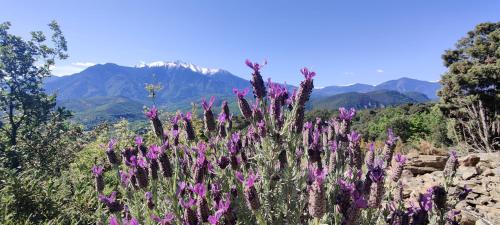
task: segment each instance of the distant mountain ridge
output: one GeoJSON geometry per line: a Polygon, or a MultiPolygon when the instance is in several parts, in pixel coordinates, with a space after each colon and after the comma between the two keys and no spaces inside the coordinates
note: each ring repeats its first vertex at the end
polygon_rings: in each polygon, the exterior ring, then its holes
{"type": "MultiPolygon", "coordinates": [[[[143,105],[153,104],[145,88],[145,84],[160,84],[163,88],[156,93],[155,104],[168,111],[183,110],[189,110],[192,102],[199,103],[202,98],[216,97],[215,106],[220,105],[222,100],[235,101],[235,96],[231,89],[236,88],[240,89],[251,88],[250,82],[223,69],[210,69],[179,61],[170,62],[162,61],[148,63],[142,63],[133,67],[123,66],[111,63],[93,65],[78,73],[61,77],[50,77],[44,80],[45,89],[50,93],[58,93],[58,104],[75,111],[77,119],[89,121],[93,124],[103,120],[113,120],[119,118],[134,120],[141,117],[142,112],[134,113],[143,105]]],[[[408,78],[401,78],[382,83],[378,85],[358,84],[343,86],[330,86],[313,90],[310,106],[316,107],[337,108],[341,106],[350,106],[358,108],[382,107],[414,102],[422,102],[437,98],[435,93],[440,88],[438,83],[424,81],[408,78]]],[[[288,85],[289,90],[296,88],[288,85]]],[[[251,92],[247,97],[251,98],[251,92]]]]}
{"type": "Polygon", "coordinates": [[[440,87],[440,83],[436,82],[423,81],[405,77],[399,78],[401,79],[387,81],[377,85],[372,85],[356,83],[356,84],[344,86],[329,86],[319,89],[315,89],[312,94],[317,97],[322,97],[334,95],[343,93],[354,92],[365,93],[377,90],[392,90],[397,91],[402,93],[409,92],[419,92],[425,94],[429,98],[434,100],[438,98],[437,91],[440,87]]]}
{"type": "Polygon", "coordinates": [[[360,109],[375,108],[381,108],[410,103],[417,103],[431,101],[424,94],[416,92],[403,93],[392,90],[377,90],[365,93],[353,92],[343,93],[327,97],[313,99],[310,104],[311,109],[325,109],[334,110],[343,107],[360,109]]]}

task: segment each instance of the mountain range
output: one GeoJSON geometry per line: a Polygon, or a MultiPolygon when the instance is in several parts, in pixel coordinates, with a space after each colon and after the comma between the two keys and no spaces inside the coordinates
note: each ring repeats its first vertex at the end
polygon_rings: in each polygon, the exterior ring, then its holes
{"type": "MultiPolygon", "coordinates": [[[[171,62],[160,61],[147,64],[140,64],[133,67],[119,65],[111,63],[94,65],[78,73],[60,77],[51,76],[44,81],[45,89],[50,93],[58,93],[58,104],[66,107],[76,112],[77,119],[97,121],[120,118],[125,118],[133,120],[140,117],[142,106],[152,104],[152,99],[148,97],[149,93],[145,88],[146,84],[160,84],[161,88],[155,98],[155,104],[169,111],[174,111],[179,109],[188,110],[191,102],[199,102],[203,97],[216,96],[215,105],[219,105],[222,100],[234,101],[233,88],[250,88],[250,82],[223,69],[210,69],[179,61],[171,62]]],[[[329,86],[313,90],[310,107],[334,109],[340,106],[350,106],[358,108],[365,108],[382,107],[407,103],[423,102],[437,99],[436,92],[440,87],[439,83],[424,81],[404,77],[399,79],[385,82],[378,85],[358,84],[343,86],[329,86]]],[[[288,85],[289,89],[296,88],[288,85]]]]}

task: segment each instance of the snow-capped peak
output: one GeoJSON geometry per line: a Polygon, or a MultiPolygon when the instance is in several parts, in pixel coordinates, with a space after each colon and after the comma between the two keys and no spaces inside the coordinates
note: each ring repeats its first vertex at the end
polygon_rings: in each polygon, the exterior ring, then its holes
{"type": "Polygon", "coordinates": [[[180,61],[173,61],[175,62],[167,61],[154,61],[156,62],[146,63],[142,62],[134,67],[140,68],[149,67],[157,67],[178,68],[183,68],[192,70],[194,72],[203,73],[201,74],[210,75],[216,73],[220,71],[220,69],[214,69],[202,67],[193,64],[180,61]]]}

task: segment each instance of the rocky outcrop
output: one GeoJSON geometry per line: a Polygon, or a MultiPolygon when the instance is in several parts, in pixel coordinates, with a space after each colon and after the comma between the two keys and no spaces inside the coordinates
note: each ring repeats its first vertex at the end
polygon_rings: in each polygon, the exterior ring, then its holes
{"type": "MultiPolygon", "coordinates": [[[[482,224],[491,225],[500,224],[500,153],[479,153],[475,154],[470,154],[459,158],[459,165],[453,182],[454,186],[450,188],[449,192],[456,195],[462,188],[466,187],[473,190],[464,200],[457,202],[456,209],[461,210],[461,225],[467,225],[482,224]]],[[[409,155],[409,160],[402,177],[404,188],[404,193],[405,198],[414,197],[421,193],[425,192],[429,187],[442,183],[444,179],[442,171],[447,160],[447,156],[419,155],[414,153],[409,155]]]]}

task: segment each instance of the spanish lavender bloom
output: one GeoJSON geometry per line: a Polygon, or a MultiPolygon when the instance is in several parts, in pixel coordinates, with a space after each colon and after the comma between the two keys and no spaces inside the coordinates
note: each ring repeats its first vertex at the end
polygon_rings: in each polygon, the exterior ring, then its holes
{"type": "Polygon", "coordinates": [[[109,225],[120,225],[120,223],[118,221],[117,217],[113,214],[112,214],[109,219],[109,225]]]}
{"type": "Polygon", "coordinates": [[[244,193],[248,208],[254,211],[258,210],[260,207],[260,202],[257,191],[256,190],[254,185],[256,180],[257,180],[257,174],[254,174],[253,170],[249,172],[246,181],[241,173],[241,172],[237,171],[236,174],[237,179],[244,184],[244,193]]]}
{"type": "Polygon", "coordinates": [[[398,152],[395,158],[396,164],[393,168],[392,173],[392,180],[395,182],[397,182],[400,178],[407,158],[399,153],[398,152]]]}
{"type": "Polygon", "coordinates": [[[401,181],[399,181],[398,183],[397,181],[396,188],[395,186],[393,197],[394,195],[394,202],[396,202],[398,203],[404,200],[403,191],[403,185],[401,181]]]}
{"type": "Polygon", "coordinates": [[[143,144],[143,138],[139,135],[135,137],[135,143],[138,150],[139,151],[141,152],[143,156],[146,156],[147,150],[145,146],[143,144]]]}
{"type": "Polygon", "coordinates": [[[157,117],[157,109],[155,105],[154,105],[145,113],[146,117],[147,117],[151,120],[157,117]]]}
{"type": "Polygon", "coordinates": [[[351,207],[351,194],[354,190],[354,185],[342,179],[338,179],[337,182],[339,186],[339,192],[337,193],[336,200],[337,205],[339,209],[339,211],[342,215],[344,219],[344,220],[348,218],[348,214],[349,210],[351,207]]]}
{"type": "Polygon", "coordinates": [[[166,213],[161,219],[159,216],[153,215],[150,216],[152,220],[160,224],[161,225],[172,225],[175,218],[175,215],[171,213],[166,213]]]}
{"type": "Polygon", "coordinates": [[[354,204],[351,204],[347,211],[347,212],[343,218],[344,218],[344,223],[342,224],[349,225],[356,225],[359,219],[361,213],[360,209],[368,207],[367,202],[364,198],[358,191],[353,189],[351,192],[351,197],[354,204]]]}
{"type": "Polygon", "coordinates": [[[396,146],[396,143],[399,138],[400,137],[395,136],[392,130],[393,129],[388,129],[387,133],[387,137],[388,136],[384,146],[383,153],[382,152],[385,161],[386,163],[386,165],[390,165],[393,156],[394,150],[396,146]]]}
{"type": "Polygon", "coordinates": [[[230,159],[229,158],[225,156],[221,156],[220,159],[217,160],[217,162],[218,166],[222,169],[225,169],[229,164],[230,163],[230,159]]]}
{"type": "Polygon", "coordinates": [[[107,196],[100,194],[99,197],[99,201],[105,204],[108,208],[111,213],[119,212],[123,210],[123,205],[120,201],[116,199],[116,192],[114,191],[109,195],[111,196],[107,196]]]}
{"type": "Polygon", "coordinates": [[[194,129],[191,122],[191,112],[187,112],[186,115],[182,115],[182,119],[183,119],[186,132],[187,138],[189,140],[194,140],[196,136],[195,133],[194,129]]]}
{"type": "Polygon", "coordinates": [[[420,194],[419,199],[419,204],[420,208],[428,212],[432,210],[433,203],[432,199],[433,195],[433,189],[431,188],[429,189],[428,189],[426,193],[422,194],[420,194]]]}
{"type": "Polygon", "coordinates": [[[179,199],[180,206],[181,205],[184,209],[184,221],[186,224],[193,225],[197,225],[198,223],[198,218],[195,211],[193,211],[192,206],[195,205],[195,200],[191,198],[189,198],[188,201],[184,201],[183,199],[179,199]]]}
{"type": "MultiPolygon", "coordinates": [[[[132,174],[120,170],[119,172],[120,176],[120,182],[123,187],[127,187],[131,180],[132,174]]],[[[131,172],[133,173],[132,170],[131,172]]]]}
{"type": "Polygon", "coordinates": [[[456,151],[452,150],[451,152],[450,150],[450,156],[447,161],[444,170],[444,176],[447,177],[452,177],[455,175],[457,167],[458,167],[458,157],[456,151]]]}
{"type": "Polygon", "coordinates": [[[219,125],[218,136],[222,138],[225,138],[227,134],[226,127],[226,121],[228,121],[228,120],[225,114],[221,112],[218,117],[218,121],[217,119],[219,125]]]}
{"type": "Polygon", "coordinates": [[[429,224],[428,212],[425,210],[424,209],[413,206],[413,202],[412,204],[411,202],[412,206],[409,210],[409,213],[408,213],[411,218],[411,220],[410,224],[413,225],[425,225],[429,224]]]}
{"type": "Polygon", "coordinates": [[[370,192],[369,201],[369,206],[372,208],[376,208],[380,207],[381,201],[384,194],[384,175],[385,171],[384,170],[383,161],[379,159],[375,159],[373,166],[372,165],[369,169],[369,177],[371,180],[370,192]]]}
{"type": "Polygon", "coordinates": [[[151,145],[149,148],[148,152],[146,155],[146,157],[150,160],[150,164],[151,174],[153,180],[157,180],[158,178],[158,174],[159,166],[158,159],[161,152],[161,148],[156,145],[151,145]]]}
{"type": "Polygon", "coordinates": [[[314,87],[313,80],[312,78],[315,76],[315,72],[310,71],[306,68],[302,68],[301,73],[307,78],[301,82],[297,93],[295,97],[295,103],[293,107],[294,128],[297,133],[301,131],[303,126],[304,120],[304,115],[305,105],[309,98],[314,87]]]}
{"type": "Polygon", "coordinates": [[[133,166],[132,159],[132,157],[136,157],[138,156],[138,152],[137,148],[133,148],[129,147],[131,148],[125,148],[121,153],[122,156],[124,161],[125,161],[125,165],[129,166],[129,167],[133,166]]]}
{"type": "Polygon", "coordinates": [[[132,156],[130,162],[132,166],[135,170],[135,176],[138,184],[140,188],[145,188],[147,187],[149,182],[148,178],[148,174],[146,162],[144,158],[140,156],[136,157],[137,156],[132,156]]]}
{"type": "Polygon", "coordinates": [[[336,165],[337,159],[337,147],[338,149],[337,142],[335,141],[330,141],[329,143],[330,149],[329,166],[329,170],[330,172],[334,170],[336,165]]]}
{"type": "Polygon", "coordinates": [[[268,64],[266,60],[263,65],[261,65],[257,63],[252,63],[248,58],[245,62],[247,66],[253,69],[252,78],[252,79],[251,83],[253,87],[254,96],[259,99],[263,99],[266,95],[266,90],[264,84],[264,82],[260,73],[260,69],[265,65],[268,64]]]}
{"type": "Polygon", "coordinates": [[[252,111],[250,106],[248,102],[244,97],[248,92],[248,89],[245,89],[241,91],[235,88],[233,88],[233,92],[237,95],[238,99],[238,103],[241,113],[245,119],[251,119],[252,117],[252,111]]]}
{"type": "Polygon", "coordinates": [[[212,194],[214,202],[219,202],[221,200],[222,194],[222,187],[221,183],[217,182],[216,182],[212,184],[210,190],[212,194]]]}
{"type": "Polygon", "coordinates": [[[271,98],[270,111],[269,109],[271,116],[276,120],[274,121],[279,121],[279,119],[281,115],[281,109],[283,105],[288,94],[286,88],[276,83],[272,83],[271,79],[269,78],[268,82],[269,92],[269,97],[271,98]]]}
{"type": "Polygon", "coordinates": [[[259,101],[257,100],[253,103],[252,108],[252,113],[254,121],[259,121],[263,120],[264,116],[263,117],[263,113],[260,107],[259,106],[259,101]]]}
{"type": "Polygon", "coordinates": [[[358,170],[361,169],[362,165],[362,159],[360,147],[360,141],[361,137],[358,132],[352,131],[351,133],[347,135],[349,142],[349,153],[350,155],[351,165],[355,165],[355,166],[358,170]]]}
{"type": "Polygon", "coordinates": [[[102,174],[103,174],[104,170],[105,169],[101,166],[93,166],[92,169],[92,173],[94,176],[96,180],[96,190],[101,194],[104,189],[104,182],[102,174]]]}
{"type": "Polygon", "coordinates": [[[151,192],[147,192],[146,191],[145,196],[147,203],[147,207],[150,209],[154,209],[155,205],[153,201],[153,196],[151,192]]]}
{"type": "Polygon", "coordinates": [[[428,191],[430,192],[432,196],[432,200],[434,204],[438,209],[442,209],[446,208],[447,196],[447,192],[443,186],[437,185],[438,186],[434,186],[428,191]]]}
{"type": "Polygon", "coordinates": [[[375,149],[374,144],[372,141],[369,145],[369,148],[366,154],[365,161],[365,162],[367,166],[368,167],[372,166],[374,161],[375,153],[375,149]]]}
{"type": "Polygon", "coordinates": [[[110,139],[109,143],[108,141],[108,146],[106,152],[107,157],[109,161],[112,165],[119,165],[120,162],[114,151],[114,149],[117,143],[117,140],[115,139],[110,139]]]}
{"type": "Polygon", "coordinates": [[[325,192],[323,184],[326,178],[327,171],[323,169],[315,168],[309,168],[309,175],[312,176],[313,182],[309,188],[308,195],[308,208],[309,214],[313,217],[317,218],[321,218],[326,212],[326,199],[325,192]]]}
{"type": "Polygon", "coordinates": [[[162,146],[161,151],[159,156],[160,166],[162,173],[164,177],[168,178],[172,176],[172,167],[168,156],[166,151],[169,147],[168,139],[162,146]]]}
{"type": "Polygon", "coordinates": [[[204,115],[205,129],[208,131],[214,131],[216,126],[213,112],[212,112],[211,108],[214,102],[215,98],[213,95],[208,102],[204,99],[202,101],[202,106],[204,110],[204,115]]]}
{"type": "Polygon", "coordinates": [[[209,212],[208,204],[206,198],[205,199],[206,193],[206,188],[204,183],[197,183],[193,188],[193,192],[198,195],[198,198],[196,203],[197,205],[197,209],[198,219],[199,221],[208,222],[209,212]]]}
{"type": "Polygon", "coordinates": [[[349,121],[353,120],[352,119],[356,114],[356,110],[353,108],[351,108],[348,110],[343,107],[339,108],[339,116],[338,116],[340,120],[349,121]]]}
{"type": "Polygon", "coordinates": [[[161,122],[158,117],[157,113],[157,109],[156,106],[153,105],[148,112],[145,113],[148,118],[149,118],[151,122],[155,133],[159,138],[163,139],[164,137],[163,127],[161,122]]]}
{"type": "Polygon", "coordinates": [[[258,134],[261,138],[264,138],[266,135],[267,134],[266,125],[264,121],[265,120],[259,120],[261,121],[257,122],[257,126],[258,134]]]}
{"type": "Polygon", "coordinates": [[[311,92],[314,87],[312,78],[317,74],[314,72],[309,70],[308,68],[304,67],[300,72],[304,75],[305,79],[300,84],[297,94],[297,102],[299,106],[304,106],[309,99],[311,92]]]}
{"type": "MultiPolygon", "coordinates": [[[[231,115],[230,113],[230,109],[229,108],[228,103],[227,101],[223,101],[222,103],[222,107],[221,114],[222,112],[225,116],[225,118],[229,119],[231,115]]],[[[230,123],[229,126],[230,126],[229,129],[233,128],[231,126],[231,121],[227,121],[230,123]]]]}

